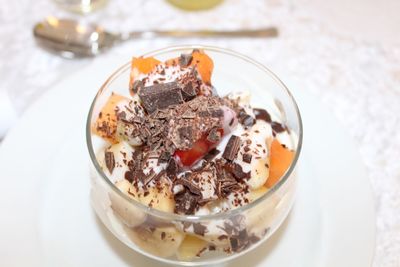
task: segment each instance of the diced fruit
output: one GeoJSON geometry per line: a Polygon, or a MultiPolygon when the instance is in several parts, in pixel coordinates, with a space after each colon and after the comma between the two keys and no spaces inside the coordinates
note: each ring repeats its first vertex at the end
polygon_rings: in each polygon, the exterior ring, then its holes
{"type": "MultiPolygon", "coordinates": [[[[120,196],[119,196],[114,192],[110,192],[110,196],[111,206],[113,210],[127,227],[134,227],[144,222],[146,218],[146,214],[141,211],[133,205],[124,199],[120,196]]],[[[121,180],[116,183],[117,188],[122,192],[128,196],[133,199],[138,200],[137,196],[133,191],[135,190],[133,186],[126,180],[121,180]]]]}
{"type": "Polygon", "coordinates": [[[267,180],[269,176],[269,158],[267,157],[265,158],[252,160],[251,167],[252,167],[251,171],[251,175],[250,179],[246,180],[246,184],[253,190],[257,189],[263,186],[267,180]]]}
{"type": "Polygon", "coordinates": [[[206,54],[202,51],[198,50],[194,50],[192,54],[193,58],[191,65],[193,65],[197,66],[197,69],[203,81],[207,84],[211,84],[211,78],[213,70],[214,65],[212,59],[206,54]]]}
{"type": "Polygon", "coordinates": [[[174,211],[175,204],[172,193],[167,184],[164,184],[160,190],[154,187],[150,187],[146,193],[141,195],[140,198],[140,202],[147,206],[148,206],[161,211],[173,213],[174,211]]]}
{"type": "Polygon", "coordinates": [[[134,58],[136,57],[132,58],[131,66],[130,81],[130,85],[131,87],[133,83],[137,77],[141,74],[147,74],[151,72],[157,65],[161,63],[161,62],[153,57],[148,57],[146,58],[142,57],[134,58]]]}
{"type": "Polygon", "coordinates": [[[116,109],[117,105],[123,101],[129,102],[129,99],[123,96],[113,93],[108,100],[100,112],[95,122],[92,127],[92,132],[110,142],[111,143],[116,143],[115,136],[116,131],[117,127],[117,122],[116,109]]]}
{"type": "Polygon", "coordinates": [[[185,239],[184,239],[179,248],[177,252],[177,258],[180,260],[185,261],[189,261],[191,260],[200,254],[207,246],[207,242],[194,236],[188,235],[186,235],[185,239]]]}
{"type": "Polygon", "coordinates": [[[274,139],[271,144],[270,163],[270,173],[265,185],[269,188],[275,185],[284,174],[289,167],[293,160],[294,152],[289,150],[280,144],[278,140],[274,139]]]}
{"type": "Polygon", "coordinates": [[[173,226],[159,227],[154,227],[151,225],[147,226],[144,224],[141,226],[139,226],[130,231],[128,228],[127,234],[132,241],[140,248],[147,252],[157,256],[164,257],[170,257],[176,253],[185,236],[186,235],[180,232],[173,226]]]}
{"type": "MultiPolygon", "coordinates": [[[[175,152],[175,156],[178,157],[178,158],[183,166],[191,166],[196,162],[206,155],[211,149],[215,148],[218,143],[214,143],[207,140],[206,135],[205,136],[194,143],[191,149],[187,150],[179,150],[175,152]]],[[[224,130],[220,129],[218,130],[221,134],[222,137],[223,135],[223,131],[224,130]]]]}
{"type": "Polygon", "coordinates": [[[106,148],[105,150],[98,153],[97,158],[98,162],[102,169],[109,179],[113,182],[117,181],[123,178],[126,172],[129,171],[128,162],[132,160],[132,156],[135,151],[127,142],[123,141],[112,145],[106,148]],[[107,162],[105,156],[106,153],[111,155],[114,163],[112,165],[109,161],[107,165],[107,162]]]}
{"type": "MultiPolygon", "coordinates": [[[[210,85],[211,83],[211,78],[213,70],[214,65],[212,59],[206,54],[201,50],[194,50],[192,53],[192,60],[190,64],[190,66],[196,66],[197,70],[202,78],[203,82],[210,85]]],[[[164,62],[168,65],[179,64],[179,58],[173,58],[164,62]]]]}

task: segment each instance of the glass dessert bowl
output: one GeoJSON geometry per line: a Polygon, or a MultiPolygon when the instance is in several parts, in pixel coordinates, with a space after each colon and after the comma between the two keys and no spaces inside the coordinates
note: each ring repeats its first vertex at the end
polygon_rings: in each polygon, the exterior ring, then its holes
{"type": "Polygon", "coordinates": [[[275,75],[262,65],[244,56],[225,49],[200,46],[186,46],[162,49],[137,58],[119,68],[101,87],[90,108],[86,131],[88,148],[93,165],[91,180],[91,199],[92,205],[99,218],[114,235],[131,248],[149,257],[168,263],[187,265],[198,265],[218,263],[234,258],[247,252],[269,238],[283,222],[293,205],[296,186],[295,170],[302,144],[302,123],[296,102],[286,87],[275,75]]]}

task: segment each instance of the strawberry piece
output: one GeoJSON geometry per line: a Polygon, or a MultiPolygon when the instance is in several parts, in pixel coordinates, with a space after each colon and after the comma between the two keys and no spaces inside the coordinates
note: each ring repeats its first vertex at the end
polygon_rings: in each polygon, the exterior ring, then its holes
{"type": "MultiPolygon", "coordinates": [[[[179,158],[180,161],[183,166],[187,166],[187,167],[191,166],[206,155],[209,151],[216,147],[219,142],[212,142],[207,139],[207,134],[200,139],[194,143],[191,149],[187,150],[177,150],[175,153],[175,157],[179,158]]],[[[218,130],[221,134],[222,137],[223,135],[223,129],[218,129],[218,130]]]]}

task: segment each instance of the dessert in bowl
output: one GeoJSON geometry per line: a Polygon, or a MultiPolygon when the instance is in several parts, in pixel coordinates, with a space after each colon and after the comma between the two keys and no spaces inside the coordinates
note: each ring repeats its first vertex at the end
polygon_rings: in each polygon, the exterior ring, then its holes
{"type": "Polygon", "coordinates": [[[168,48],[134,58],[115,72],[103,85],[92,104],[87,122],[87,136],[88,146],[93,165],[91,200],[97,214],[110,231],[128,246],[150,257],[169,263],[190,265],[209,264],[231,259],[248,251],[270,237],[286,217],[293,203],[296,183],[295,167],[301,150],[302,126],[297,106],[291,94],[279,79],[263,66],[246,57],[224,49],[192,46],[168,48]]]}

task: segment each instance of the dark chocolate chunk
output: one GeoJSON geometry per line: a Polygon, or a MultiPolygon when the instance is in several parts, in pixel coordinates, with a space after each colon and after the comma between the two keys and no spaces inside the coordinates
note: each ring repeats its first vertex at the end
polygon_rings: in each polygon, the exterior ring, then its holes
{"type": "Polygon", "coordinates": [[[232,135],[229,140],[226,146],[223,155],[221,156],[227,160],[231,161],[235,159],[240,148],[241,142],[240,138],[238,136],[232,135]]]}
{"type": "Polygon", "coordinates": [[[112,152],[106,151],[105,154],[105,160],[106,166],[110,173],[111,175],[113,171],[113,170],[115,167],[115,162],[114,153],[112,152]]]}
{"type": "Polygon", "coordinates": [[[226,167],[230,173],[232,173],[235,178],[239,180],[246,179],[250,178],[250,172],[245,173],[240,165],[236,163],[231,163],[233,164],[227,164],[226,167]]]}
{"type": "Polygon", "coordinates": [[[223,113],[224,114],[222,109],[218,108],[215,108],[210,110],[211,116],[211,117],[215,118],[219,118],[223,117],[223,113]]]}
{"type": "Polygon", "coordinates": [[[175,159],[171,157],[169,160],[166,170],[167,175],[170,179],[171,178],[175,177],[179,170],[178,164],[176,163],[175,159]]]}
{"type": "Polygon", "coordinates": [[[272,122],[271,125],[272,128],[275,133],[280,133],[285,131],[286,130],[285,126],[277,122],[272,122]]]}
{"type": "Polygon", "coordinates": [[[135,80],[132,86],[132,91],[135,95],[139,90],[139,89],[143,88],[144,84],[145,83],[141,80],[135,80]]]}
{"type": "Polygon", "coordinates": [[[169,161],[171,157],[171,153],[168,151],[162,151],[158,159],[158,162],[161,163],[167,162],[169,161]]]}
{"type": "Polygon", "coordinates": [[[183,86],[182,91],[182,96],[185,102],[189,101],[193,99],[197,96],[196,88],[194,87],[192,82],[189,81],[188,83],[183,86]]]}
{"type": "Polygon", "coordinates": [[[200,196],[201,194],[201,190],[197,185],[193,183],[192,178],[193,173],[187,173],[181,178],[176,180],[175,183],[177,184],[181,184],[183,185],[192,193],[200,196]]]}
{"type": "Polygon", "coordinates": [[[252,155],[247,153],[244,153],[243,156],[243,161],[247,163],[251,163],[252,157],[252,155]]]}
{"type": "Polygon", "coordinates": [[[170,83],[158,84],[154,84],[153,86],[143,87],[139,92],[139,96],[141,99],[144,107],[148,113],[152,113],[159,109],[164,109],[170,107],[168,106],[177,105],[183,103],[182,91],[181,88],[177,82],[168,82],[170,83]]]}
{"type": "Polygon", "coordinates": [[[187,145],[191,146],[192,145],[193,129],[191,126],[185,126],[178,128],[178,131],[180,142],[184,143],[188,142],[189,144],[187,145]]]}
{"type": "Polygon", "coordinates": [[[260,109],[257,108],[253,109],[254,115],[255,113],[256,120],[263,120],[267,122],[268,123],[272,122],[271,121],[271,117],[269,113],[264,109],[260,109]]]}
{"type": "Polygon", "coordinates": [[[209,161],[213,160],[220,152],[218,149],[215,148],[213,149],[206,154],[203,158],[204,160],[209,161]]]}
{"type": "Polygon", "coordinates": [[[124,175],[124,178],[131,183],[132,183],[134,179],[134,175],[132,171],[126,171],[124,175]]]}
{"type": "Polygon", "coordinates": [[[207,140],[213,143],[216,143],[220,141],[222,137],[221,132],[216,128],[212,128],[214,129],[211,129],[207,137],[207,140]]]}
{"type": "Polygon", "coordinates": [[[192,60],[193,59],[192,54],[181,54],[179,59],[179,63],[181,65],[179,66],[186,67],[191,64],[192,60]]]}
{"type": "Polygon", "coordinates": [[[193,229],[194,233],[199,235],[204,236],[205,232],[206,234],[207,227],[203,225],[200,223],[193,223],[192,226],[193,224],[193,229]]]}
{"type": "Polygon", "coordinates": [[[184,192],[179,194],[175,195],[175,213],[182,213],[188,215],[194,214],[195,211],[198,205],[197,203],[198,203],[199,196],[190,192],[189,190],[184,190],[184,192]]]}

